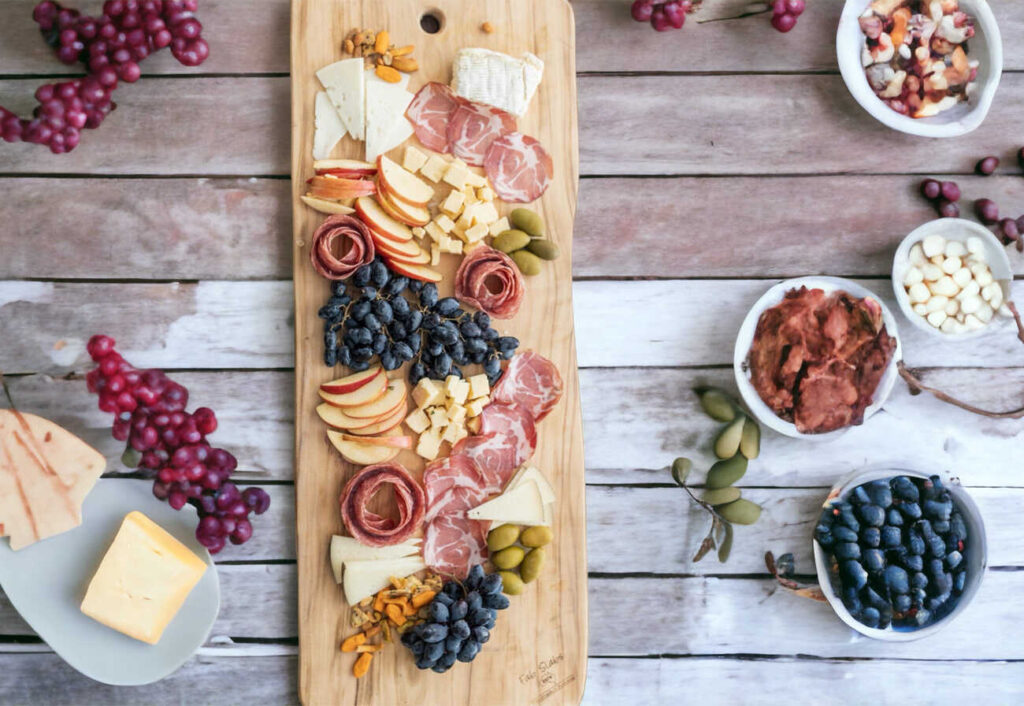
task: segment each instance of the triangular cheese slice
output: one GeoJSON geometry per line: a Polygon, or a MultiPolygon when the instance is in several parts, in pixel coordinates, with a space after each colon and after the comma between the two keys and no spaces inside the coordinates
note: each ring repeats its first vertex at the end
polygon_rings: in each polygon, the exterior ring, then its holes
{"type": "Polygon", "coordinates": [[[325,91],[317,92],[315,103],[315,127],[313,151],[313,159],[318,160],[328,159],[335,145],[348,133],[336,109],[325,91]]]}
{"type": "Polygon", "coordinates": [[[507,491],[501,495],[477,507],[467,511],[466,516],[471,519],[478,520],[489,520],[501,523],[528,525],[540,525],[545,523],[544,505],[537,483],[531,480],[527,480],[517,487],[507,491]]]}
{"type": "Polygon", "coordinates": [[[335,107],[340,118],[348,133],[358,140],[364,139],[365,111],[365,80],[364,61],[361,57],[336,62],[320,69],[315,74],[325,89],[331,102],[335,107]]]}
{"type": "Polygon", "coordinates": [[[386,153],[412,135],[412,125],[405,116],[405,112],[414,97],[407,89],[410,75],[402,73],[399,83],[392,83],[384,81],[377,76],[373,70],[367,70],[365,81],[366,88],[365,97],[366,102],[365,117],[366,121],[365,134],[365,161],[373,163],[379,155],[386,153]]]}
{"type": "Polygon", "coordinates": [[[347,602],[353,606],[363,599],[373,595],[390,584],[390,577],[402,578],[416,573],[426,568],[422,558],[418,556],[369,560],[346,561],[344,569],[343,588],[347,602]]]}
{"type": "Polygon", "coordinates": [[[105,457],[83,441],[52,422],[32,414],[0,410],[0,536],[9,536],[11,549],[16,551],[35,542],[65,532],[81,524],[81,505],[106,467],[105,457]]]}
{"type": "Polygon", "coordinates": [[[532,480],[536,482],[541,495],[542,501],[546,504],[551,504],[555,502],[555,495],[552,487],[540,470],[532,466],[527,466],[518,473],[509,487],[513,488],[518,486],[528,480],[532,480]]]}

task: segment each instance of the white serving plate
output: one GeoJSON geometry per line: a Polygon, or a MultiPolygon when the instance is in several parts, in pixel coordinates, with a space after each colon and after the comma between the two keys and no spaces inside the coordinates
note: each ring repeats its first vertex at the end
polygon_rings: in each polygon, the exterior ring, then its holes
{"type": "Polygon", "coordinates": [[[869,114],[888,127],[905,133],[928,137],[955,137],[969,133],[981,125],[989,111],[1001,77],[1003,62],[1003,52],[1000,32],[995,18],[986,0],[960,0],[960,8],[975,18],[975,36],[968,41],[968,59],[980,61],[977,79],[968,101],[933,117],[917,119],[899,114],[891,109],[875,94],[867,80],[861,58],[865,37],[860,27],[859,18],[870,4],[870,0],[847,0],[838,26],[836,42],[838,63],[843,79],[854,98],[869,114]]]}
{"type": "Polygon", "coordinates": [[[155,682],[177,670],[206,640],[219,611],[220,593],[217,571],[208,552],[193,537],[198,516],[190,505],[178,512],[152,496],[151,482],[122,479],[100,479],[83,504],[83,521],[80,527],[14,552],[6,540],[0,540],[0,583],[10,603],[49,646],[72,667],[94,680],[113,685],[140,685],[155,682]],[[103,625],[84,615],[79,608],[90,580],[127,514],[134,510],[141,511],[203,559],[209,567],[155,646],[143,643],[103,625]]]}
{"type": "Polygon", "coordinates": [[[997,313],[987,325],[980,329],[959,333],[944,333],[930,324],[913,310],[903,282],[907,271],[910,267],[909,254],[912,247],[929,235],[941,235],[947,240],[957,240],[965,243],[970,236],[980,237],[985,246],[985,258],[994,278],[1003,290],[1004,301],[1010,301],[1013,275],[1008,255],[1004,246],[1000,243],[989,229],[975,222],[957,218],[941,218],[926,223],[911,232],[902,242],[895,253],[892,272],[892,280],[895,297],[904,316],[916,327],[933,337],[954,341],[971,339],[1011,326],[1011,320],[997,313]]]}
{"type": "Polygon", "coordinates": [[[848,431],[850,427],[819,434],[807,434],[798,431],[793,423],[782,419],[765,404],[751,382],[746,359],[753,341],[758,321],[763,312],[781,302],[787,291],[805,286],[811,289],[819,288],[828,293],[841,290],[859,298],[870,297],[880,305],[887,332],[897,341],[894,354],[875,391],[872,404],[865,410],[864,423],[884,405],[892,390],[898,376],[896,365],[902,358],[902,349],[895,318],[885,304],[875,293],[852,281],[835,277],[809,276],[784,281],[772,287],[756,302],[746,316],[738,333],[734,351],[734,374],[740,392],[745,404],[759,422],[780,433],[789,437],[823,441],[837,438],[848,431]]]}
{"type": "Polygon", "coordinates": [[[856,620],[847,609],[833,586],[828,557],[816,539],[812,538],[813,552],[819,585],[828,602],[841,620],[856,631],[874,639],[893,642],[908,642],[930,636],[947,625],[965,610],[979,589],[987,566],[987,542],[983,520],[978,507],[956,479],[944,472],[930,473],[904,469],[880,468],[858,471],[848,475],[833,486],[822,506],[826,507],[833,499],[840,498],[856,487],[872,481],[902,475],[919,478],[926,478],[937,474],[951,495],[955,505],[962,515],[968,532],[966,547],[967,577],[964,589],[952,611],[935,622],[920,628],[896,628],[891,625],[885,629],[871,628],[856,620]]]}

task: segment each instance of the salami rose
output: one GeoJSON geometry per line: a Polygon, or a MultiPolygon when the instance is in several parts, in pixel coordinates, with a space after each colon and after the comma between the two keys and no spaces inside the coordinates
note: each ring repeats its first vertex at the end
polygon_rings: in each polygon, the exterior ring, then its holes
{"type": "Polygon", "coordinates": [[[458,300],[473,306],[497,319],[509,319],[517,313],[525,291],[524,279],[512,259],[505,254],[490,247],[481,245],[465,256],[457,271],[455,281],[455,295],[458,300]]]}
{"type": "Polygon", "coordinates": [[[369,546],[383,546],[401,543],[410,537],[419,527],[423,520],[425,512],[425,493],[402,465],[393,462],[368,466],[359,471],[345,486],[339,501],[343,521],[350,534],[360,542],[369,546]],[[398,520],[382,517],[368,510],[367,506],[371,498],[385,485],[392,485],[399,516],[398,520]]]}
{"type": "Polygon", "coordinates": [[[375,256],[375,249],[371,235],[365,224],[359,219],[349,215],[332,215],[326,219],[314,233],[310,250],[310,255],[313,266],[319,274],[328,279],[335,280],[347,279],[361,266],[371,263],[375,256]],[[343,255],[339,256],[334,253],[336,249],[346,248],[345,241],[349,244],[343,255]]]}

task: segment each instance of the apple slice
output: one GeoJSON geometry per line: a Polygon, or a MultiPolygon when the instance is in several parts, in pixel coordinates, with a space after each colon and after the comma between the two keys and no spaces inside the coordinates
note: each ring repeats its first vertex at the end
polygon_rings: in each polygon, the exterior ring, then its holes
{"type": "Polygon", "coordinates": [[[388,191],[383,182],[379,181],[376,197],[383,209],[396,220],[410,226],[424,226],[431,221],[430,211],[425,207],[410,205],[396,198],[388,191]]]}
{"type": "Polygon", "coordinates": [[[407,398],[408,386],[403,380],[399,379],[389,382],[385,393],[370,403],[358,406],[344,408],[346,415],[355,418],[380,418],[393,412],[396,407],[405,403],[407,398]]]}
{"type": "Polygon", "coordinates": [[[345,171],[353,173],[357,173],[364,176],[373,176],[378,172],[376,164],[358,160],[344,159],[327,159],[314,161],[313,167],[317,174],[322,174],[340,171],[345,171]]]}
{"type": "Polygon", "coordinates": [[[392,414],[368,426],[356,429],[354,428],[346,431],[363,436],[380,434],[391,435],[391,432],[401,433],[401,426],[407,411],[406,407],[400,405],[392,414]]]}
{"type": "MultiPolygon", "coordinates": [[[[414,255],[407,255],[403,253],[396,254],[390,248],[380,244],[375,241],[377,252],[383,257],[407,264],[416,265],[425,265],[430,263],[430,253],[417,245],[418,252],[414,255]]],[[[391,245],[391,240],[386,242],[391,245]]]]}
{"type": "Polygon", "coordinates": [[[337,394],[329,393],[319,390],[320,397],[326,402],[334,406],[343,408],[358,407],[370,403],[384,395],[388,386],[388,380],[382,369],[370,382],[348,393],[337,394]]]}
{"type": "Polygon", "coordinates": [[[354,212],[353,209],[337,201],[329,200],[306,195],[299,196],[306,205],[321,213],[330,214],[350,214],[354,212]]]}
{"type": "MultiPolygon", "coordinates": [[[[380,420],[374,419],[359,419],[351,417],[345,414],[343,408],[333,406],[326,403],[322,403],[316,407],[316,412],[325,423],[334,428],[359,433],[361,429],[378,426],[380,420]]],[[[389,415],[386,419],[390,419],[389,415]]],[[[370,433],[377,433],[372,431],[370,433]]]]}
{"type": "Polygon", "coordinates": [[[320,389],[325,392],[333,394],[341,394],[353,391],[371,382],[378,375],[382,372],[381,366],[374,366],[364,371],[358,372],[345,377],[324,383],[320,385],[320,389]]]}
{"type": "Polygon", "coordinates": [[[342,434],[343,439],[347,441],[354,441],[364,443],[368,445],[376,445],[394,448],[405,449],[411,449],[414,445],[414,439],[410,436],[359,436],[347,434],[342,434]]]}
{"type": "Polygon", "coordinates": [[[360,197],[375,193],[376,187],[374,181],[349,179],[327,176],[316,176],[308,180],[309,188],[308,194],[316,198],[342,200],[360,197]]]}
{"type": "Polygon", "coordinates": [[[401,452],[400,448],[364,443],[357,441],[346,440],[343,434],[337,431],[327,430],[327,436],[330,441],[346,460],[356,465],[371,465],[388,461],[394,458],[401,452]]]}
{"type": "Polygon", "coordinates": [[[369,227],[381,237],[397,241],[409,241],[414,238],[410,228],[388,215],[381,207],[376,200],[367,195],[356,199],[355,206],[356,212],[369,227]]]}
{"type": "Polygon", "coordinates": [[[393,196],[398,200],[415,207],[425,207],[434,196],[434,188],[412,173],[386,156],[382,155],[377,158],[378,177],[393,196]]]}
{"type": "Polygon", "coordinates": [[[422,250],[421,246],[415,241],[393,241],[378,235],[375,231],[371,230],[371,237],[376,248],[385,254],[395,256],[401,259],[414,258],[418,258],[422,250]]]}
{"type": "Polygon", "coordinates": [[[430,268],[420,264],[409,264],[382,254],[389,267],[396,272],[402,275],[415,279],[428,282],[439,282],[444,278],[440,273],[430,268]]]}

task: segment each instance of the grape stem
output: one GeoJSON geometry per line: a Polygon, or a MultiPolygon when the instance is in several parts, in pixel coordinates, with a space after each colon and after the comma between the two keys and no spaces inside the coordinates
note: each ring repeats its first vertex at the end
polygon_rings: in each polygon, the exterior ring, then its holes
{"type": "Polygon", "coordinates": [[[741,19],[767,13],[772,11],[771,5],[761,2],[754,2],[746,5],[746,9],[739,14],[722,17],[715,17],[697,20],[697,24],[702,24],[715,22],[726,21],[741,19]]]}
{"type": "Polygon", "coordinates": [[[982,409],[961,401],[939,390],[926,385],[916,376],[907,369],[903,362],[899,361],[897,365],[898,372],[907,384],[912,395],[917,395],[923,392],[930,392],[940,400],[975,414],[994,419],[1015,419],[1024,418],[1024,407],[1015,410],[1003,412],[995,412],[982,409]]]}
{"type": "Polygon", "coordinates": [[[1024,322],[1014,302],[1008,301],[1006,305],[1013,317],[1018,330],[1018,339],[1024,344],[1024,322]]]}
{"type": "Polygon", "coordinates": [[[793,579],[782,575],[777,568],[773,552],[769,551],[765,555],[765,563],[768,570],[781,587],[799,596],[822,602],[828,602],[819,585],[815,584],[801,584],[793,579]]]}

